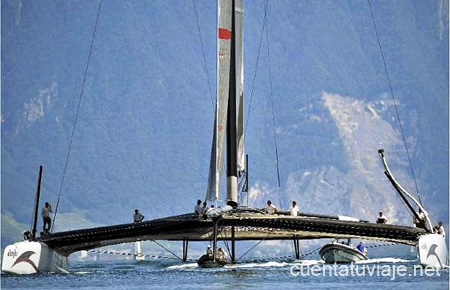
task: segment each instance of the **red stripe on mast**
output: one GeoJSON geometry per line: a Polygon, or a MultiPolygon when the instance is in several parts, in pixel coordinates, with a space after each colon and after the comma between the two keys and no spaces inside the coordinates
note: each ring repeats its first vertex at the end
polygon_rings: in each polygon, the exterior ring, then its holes
{"type": "Polygon", "coordinates": [[[232,35],[231,31],[228,29],[223,28],[219,28],[218,31],[218,35],[219,39],[231,39],[232,35]]]}

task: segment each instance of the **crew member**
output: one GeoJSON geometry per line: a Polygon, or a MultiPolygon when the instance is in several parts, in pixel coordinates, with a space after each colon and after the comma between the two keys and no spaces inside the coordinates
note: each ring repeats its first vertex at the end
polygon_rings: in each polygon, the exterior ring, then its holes
{"type": "Polygon", "coordinates": [[[226,260],[228,258],[226,252],[221,248],[219,248],[217,254],[217,259],[222,260],[226,260]]]}
{"type": "Polygon", "coordinates": [[[201,210],[201,213],[204,214],[206,214],[209,208],[207,205],[207,202],[205,202],[204,201],[203,206],[201,210]]]}
{"type": "Polygon", "coordinates": [[[387,218],[382,214],[384,213],[380,211],[379,214],[379,216],[377,220],[376,221],[377,224],[386,224],[387,222],[387,218]]]}
{"type": "Polygon", "coordinates": [[[198,200],[194,210],[195,214],[200,215],[202,214],[202,209],[201,202],[202,204],[201,200],[198,200]]]}
{"type": "Polygon", "coordinates": [[[23,234],[24,240],[31,240],[31,232],[29,231],[25,231],[23,234]]]}
{"type": "Polygon", "coordinates": [[[298,216],[300,212],[299,207],[297,205],[296,201],[293,201],[291,206],[290,209],[290,215],[293,216],[298,216]]]}
{"type": "Polygon", "coordinates": [[[42,208],[41,215],[43,219],[43,232],[48,234],[51,228],[51,221],[50,214],[52,211],[51,205],[47,202],[45,202],[45,206],[42,208]],[[45,226],[49,225],[48,226],[48,227],[45,226]]]}
{"type": "Polygon", "coordinates": [[[413,221],[414,225],[419,228],[425,228],[426,220],[427,220],[425,215],[421,208],[420,207],[418,213],[419,219],[416,218],[416,216],[414,216],[413,221]]]}
{"type": "Polygon", "coordinates": [[[134,222],[134,223],[138,223],[142,221],[144,218],[144,217],[141,213],[140,214],[138,209],[137,209],[135,209],[135,212],[133,216],[134,222]]]}
{"type": "Polygon", "coordinates": [[[445,231],[443,225],[444,224],[440,221],[439,220],[438,226],[436,228],[436,232],[441,235],[442,235],[445,240],[445,231]]]}
{"type": "Polygon", "coordinates": [[[361,253],[366,254],[367,254],[367,250],[365,246],[362,242],[360,242],[357,247],[357,248],[361,253]]]}
{"type": "Polygon", "coordinates": [[[208,244],[207,249],[207,255],[212,257],[213,253],[213,251],[210,244],[209,246],[208,244]]]}
{"type": "Polygon", "coordinates": [[[267,204],[266,210],[269,215],[272,215],[276,213],[277,212],[277,208],[274,206],[270,200],[269,201],[268,199],[267,204]]]}

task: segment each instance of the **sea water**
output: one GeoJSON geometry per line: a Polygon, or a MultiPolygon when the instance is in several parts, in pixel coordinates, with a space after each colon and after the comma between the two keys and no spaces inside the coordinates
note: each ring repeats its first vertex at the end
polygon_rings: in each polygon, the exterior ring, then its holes
{"type": "Polygon", "coordinates": [[[71,264],[70,274],[55,274],[15,275],[1,274],[1,289],[154,289],[247,289],[251,288],[270,289],[365,289],[383,289],[390,288],[411,290],[416,289],[449,289],[449,270],[442,270],[424,269],[417,266],[417,260],[385,258],[370,260],[353,264],[337,265],[329,265],[317,260],[256,262],[252,263],[241,263],[220,268],[209,269],[199,268],[196,263],[157,259],[137,262],[132,260],[101,262],[75,262],[71,264]]]}

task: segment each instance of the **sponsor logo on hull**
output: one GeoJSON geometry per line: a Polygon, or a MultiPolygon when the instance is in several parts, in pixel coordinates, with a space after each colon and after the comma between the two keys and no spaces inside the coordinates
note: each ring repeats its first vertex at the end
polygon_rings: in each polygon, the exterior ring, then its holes
{"type": "MultiPolygon", "coordinates": [[[[33,261],[29,258],[36,253],[32,251],[27,251],[23,253],[22,253],[13,264],[11,267],[12,268],[16,265],[22,263],[27,263],[31,265],[35,270],[36,272],[40,272],[39,271],[37,267],[33,261]]],[[[9,251],[8,254],[9,256],[9,251]]],[[[17,256],[17,251],[16,254],[17,256]]]]}
{"type": "Polygon", "coordinates": [[[427,261],[430,256],[435,256],[439,263],[441,268],[443,268],[442,262],[441,261],[437,253],[436,252],[436,248],[439,246],[435,244],[432,244],[429,249],[428,252],[427,257],[427,261]]]}

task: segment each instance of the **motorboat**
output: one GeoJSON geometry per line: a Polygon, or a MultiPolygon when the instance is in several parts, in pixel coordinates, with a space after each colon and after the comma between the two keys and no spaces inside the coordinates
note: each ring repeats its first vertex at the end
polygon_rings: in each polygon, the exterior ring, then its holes
{"type": "Polygon", "coordinates": [[[368,259],[367,254],[360,251],[349,243],[341,242],[336,240],[332,242],[325,245],[320,249],[319,254],[326,263],[350,263],[368,259]]]}

